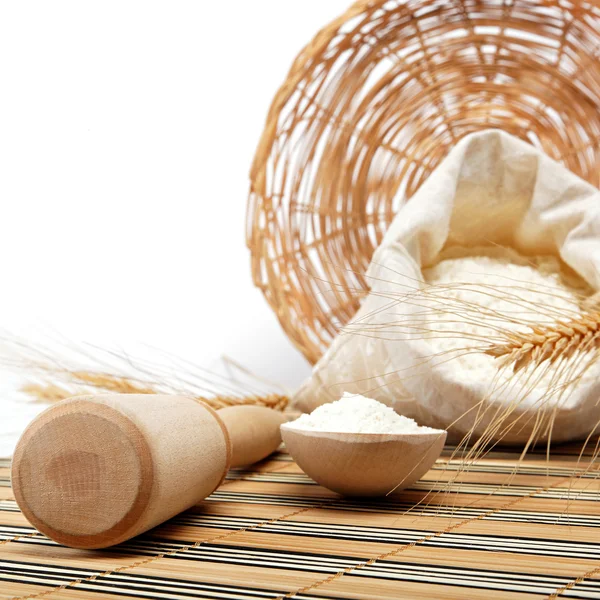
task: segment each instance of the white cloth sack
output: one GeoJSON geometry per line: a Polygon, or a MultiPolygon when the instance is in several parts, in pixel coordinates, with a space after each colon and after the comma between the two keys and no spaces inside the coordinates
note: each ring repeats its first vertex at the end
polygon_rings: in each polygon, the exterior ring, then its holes
{"type": "MultiPolygon", "coordinates": [[[[439,261],[440,253],[455,246],[470,247],[497,245],[511,248],[526,256],[550,255],[558,257],[595,290],[600,289],[600,192],[529,144],[499,130],[489,130],[469,135],[461,140],[411,199],[401,207],[374,256],[367,273],[370,291],[352,322],[378,323],[406,317],[415,308],[405,303],[390,303],[389,293],[398,292],[392,279],[403,276],[421,286],[423,268],[439,261]]],[[[337,337],[293,399],[294,408],[308,413],[321,404],[340,398],[343,392],[362,393],[394,407],[399,413],[416,419],[419,424],[448,429],[455,439],[473,429],[476,435],[481,434],[496,413],[511,402],[511,394],[494,394],[485,401],[492,407],[478,418],[476,407],[489,392],[490,382],[449,380],[448,373],[453,361],[440,365],[421,364],[423,356],[431,355],[424,339],[388,339],[343,333],[337,337]],[[420,364],[418,371],[409,376],[415,364],[420,364]]],[[[589,433],[600,418],[600,374],[595,364],[584,381],[552,407],[556,414],[551,438],[557,441],[581,438],[589,433]]],[[[519,443],[529,438],[535,419],[522,419],[512,431],[494,434],[511,443],[519,443]]],[[[530,399],[516,408],[511,418],[517,419],[536,402],[530,399]]]]}

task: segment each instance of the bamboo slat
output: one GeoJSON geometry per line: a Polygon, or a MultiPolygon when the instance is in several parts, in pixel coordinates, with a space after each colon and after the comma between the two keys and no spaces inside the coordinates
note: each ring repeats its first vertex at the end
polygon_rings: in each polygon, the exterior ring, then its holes
{"type": "Polygon", "coordinates": [[[369,500],[342,498],[321,487],[304,475],[284,450],[249,468],[232,470],[224,484],[207,500],[159,527],[118,546],[100,551],[82,551],[61,546],[35,531],[17,508],[10,486],[8,461],[0,461],[0,599],[153,599],[226,598],[232,600],[283,599],[475,599],[600,598],[600,489],[597,471],[587,470],[587,459],[578,460],[578,447],[572,444],[558,448],[548,463],[540,450],[531,454],[520,465],[518,451],[496,450],[464,472],[448,448],[430,472],[412,488],[388,498],[369,500]]]}

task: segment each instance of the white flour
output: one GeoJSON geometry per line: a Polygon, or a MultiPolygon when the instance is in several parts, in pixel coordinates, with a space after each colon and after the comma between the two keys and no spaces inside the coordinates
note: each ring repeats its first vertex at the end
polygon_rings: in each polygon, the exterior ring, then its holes
{"type": "MultiPolygon", "coordinates": [[[[435,292],[440,301],[431,305],[434,310],[430,311],[427,338],[433,354],[450,359],[447,363],[447,376],[456,381],[472,381],[491,382],[498,373],[498,362],[492,357],[482,353],[464,353],[465,348],[476,346],[482,347],[494,341],[502,341],[501,331],[530,331],[526,323],[549,323],[570,318],[580,312],[577,291],[563,283],[558,273],[558,266],[554,260],[543,261],[537,268],[528,264],[515,264],[506,259],[478,256],[445,260],[423,272],[427,283],[451,286],[435,292]]],[[[512,374],[509,368],[500,375],[499,381],[507,380],[512,374]]],[[[542,387],[553,374],[549,373],[537,383],[542,387]]]]}
{"type": "Polygon", "coordinates": [[[422,433],[438,431],[427,427],[420,427],[414,420],[399,415],[391,408],[375,400],[359,395],[345,393],[340,400],[322,405],[309,414],[304,414],[290,424],[294,428],[307,430],[329,432],[369,433],[392,434],[407,434],[422,433]]]}

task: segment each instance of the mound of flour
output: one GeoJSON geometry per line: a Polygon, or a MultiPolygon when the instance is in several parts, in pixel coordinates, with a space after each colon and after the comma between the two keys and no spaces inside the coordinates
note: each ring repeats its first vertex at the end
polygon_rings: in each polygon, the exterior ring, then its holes
{"type": "MultiPolygon", "coordinates": [[[[572,287],[561,278],[557,262],[553,259],[543,260],[536,265],[529,264],[521,258],[520,264],[511,261],[512,256],[506,257],[472,256],[444,260],[433,267],[423,271],[425,282],[439,287],[435,292],[436,302],[430,304],[427,328],[429,332],[424,336],[431,348],[433,354],[452,359],[444,366],[447,376],[456,381],[474,381],[491,382],[498,374],[498,363],[494,358],[483,353],[463,352],[470,346],[485,346],[495,341],[502,342],[502,331],[530,331],[528,324],[543,324],[571,318],[580,313],[580,288],[572,287]]],[[[542,388],[552,376],[551,371],[536,383],[542,388]]],[[[499,376],[500,381],[509,379],[512,372],[508,369],[499,376]]]]}
{"type": "Polygon", "coordinates": [[[309,414],[304,414],[288,425],[298,429],[327,432],[401,434],[429,433],[440,431],[431,428],[419,426],[414,420],[397,414],[393,409],[375,400],[359,395],[344,393],[343,397],[337,401],[321,405],[309,414]]]}

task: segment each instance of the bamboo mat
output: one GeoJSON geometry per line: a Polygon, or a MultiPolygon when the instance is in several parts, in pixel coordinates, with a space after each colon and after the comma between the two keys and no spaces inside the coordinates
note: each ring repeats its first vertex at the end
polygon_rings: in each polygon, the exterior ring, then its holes
{"type": "Polygon", "coordinates": [[[531,453],[512,478],[519,454],[511,450],[494,451],[449,486],[445,483],[456,476],[460,461],[451,460],[449,448],[431,471],[411,489],[384,500],[368,501],[341,498],[310,481],[284,451],[246,470],[233,470],[224,485],[202,504],[138,538],[106,551],[82,551],[61,547],[33,530],[15,505],[10,486],[8,461],[0,462],[0,598],[105,599],[140,598],[159,599],[220,598],[249,600],[295,598],[303,600],[338,598],[367,599],[467,599],[600,598],[600,486],[596,472],[584,472],[585,460],[578,462],[578,446],[557,447],[549,464],[543,450],[531,453]]]}

